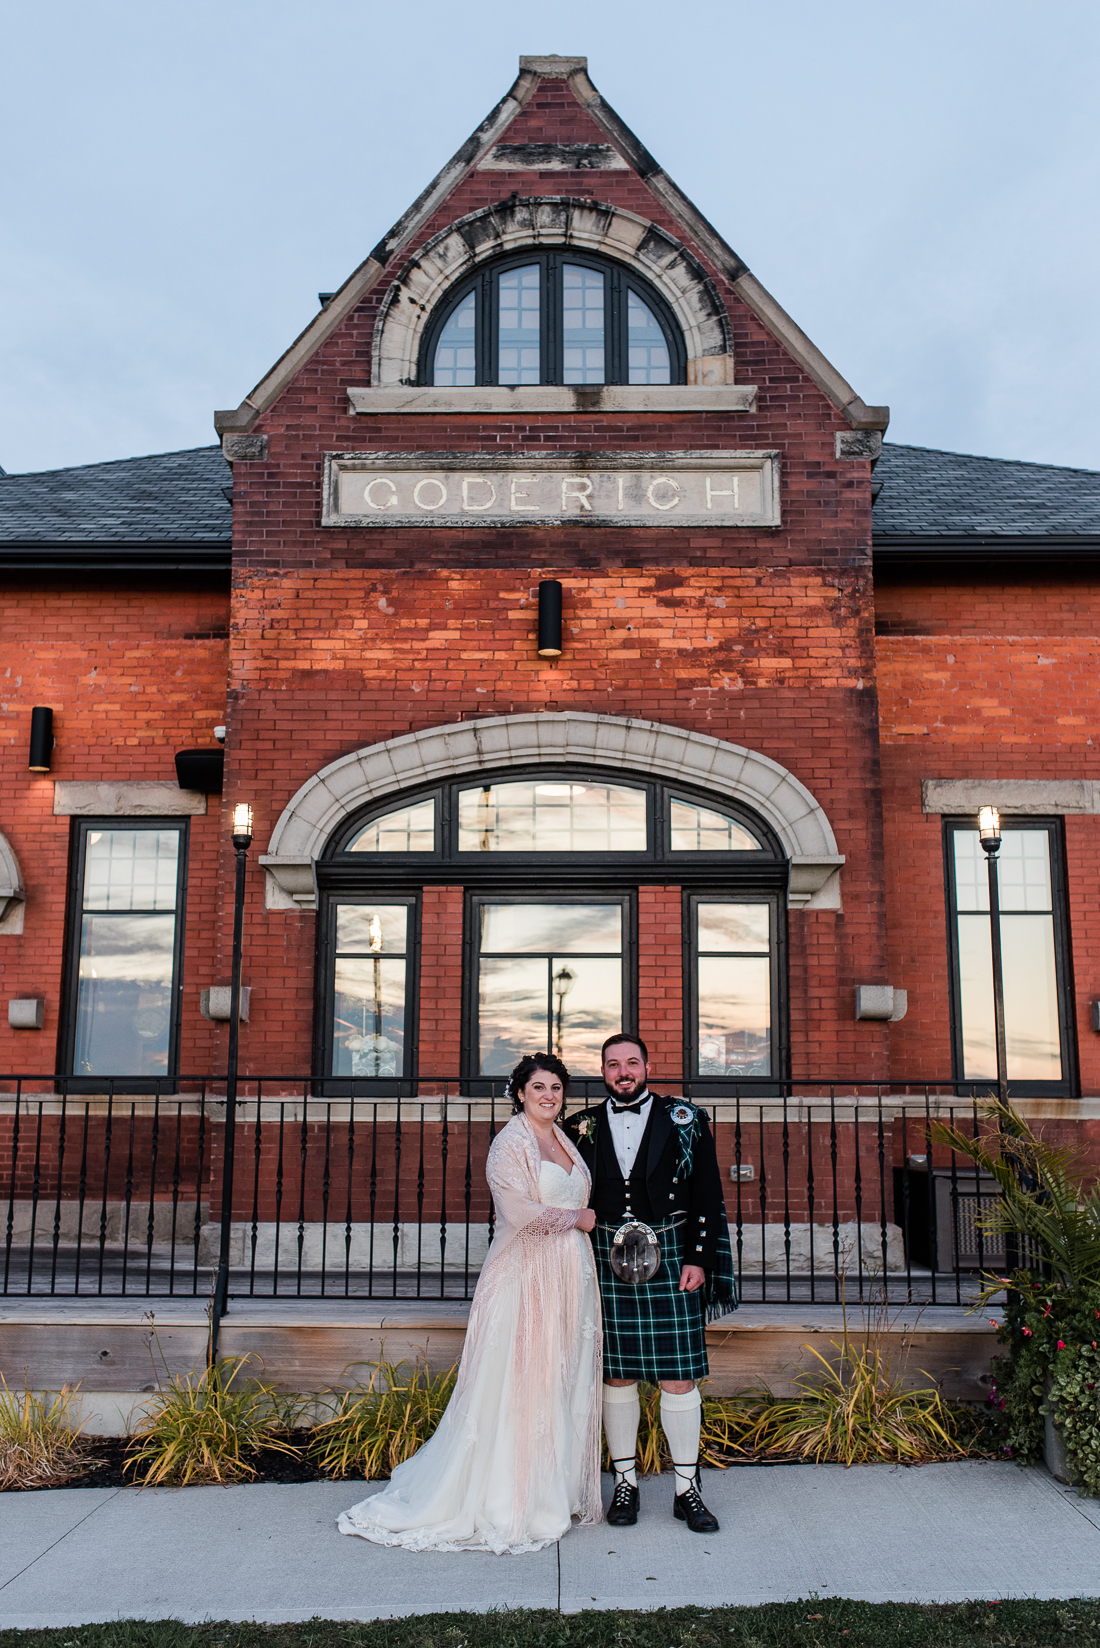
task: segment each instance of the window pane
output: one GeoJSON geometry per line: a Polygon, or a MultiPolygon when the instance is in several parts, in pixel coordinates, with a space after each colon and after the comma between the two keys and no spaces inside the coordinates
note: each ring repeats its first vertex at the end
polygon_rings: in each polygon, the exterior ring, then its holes
{"type": "Polygon", "coordinates": [[[178,876],[179,833],[175,830],[108,830],[87,832],[86,839],[83,909],[88,910],[117,911],[175,911],[178,876]]]}
{"type": "Polygon", "coordinates": [[[527,953],[538,952],[619,954],[621,950],[622,907],[619,903],[602,905],[502,903],[481,905],[481,953],[527,953]]]}
{"type": "MultiPolygon", "coordinates": [[[[1049,838],[1045,830],[1006,830],[1002,831],[1002,844],[998,857],[998,883],[1001,910],[1050,911],[1052,907],[1049,838]]],[[[987,856],[981,848],[977,830],[957,829],[953,831],[957,907],[959,911],[989,911],[987,856]]]]}
{"type": "Polygon", "coordinates": [[[409,907],[404,904],[388,906],[342,905],[337,907],[336,949],[338,953],[359,952],[404,954],[406,947],[406,941],[409,907]]]}
{"type": "MultiPolygon", "coordinates": [[[[1001,926],[1008,1079],[1019,1081],[1059,1081],[1062,1077],[1053,919],[1050,914],[1002,914],[1001,926]]],[[[991,950],[988,913],[961,912],[958,916],[959,961],[963,1043],[963,1075],[965,1079],[997,1079],[991,950]]]]}
{"type": "Polygon", "coordinates": [[[762,1076],[771,1075],[770,1038],[771,1025],[770,962],[767,956],[700,956],[698,960],[698,1035],[699,1075],[762,1076]]]}
{"type": "Polygon", "coordinates": [[[93,913],[82,917],[77,996],[75,1075],[164,1076],[168,1071],[176,915],[142,915],[93,913]]]}
{"type": "Polygon", "coordinates": [[[700,903],[698,907],[698,948],[701,953],[709,952],[740,953],[768,952],[770,944],[770,908],[769,904],[729,903],[700,903]]]}
{"type": "Polygon", "coordinates": [[[597,1073],[601,1043],[622,1025],[622,905],[501,904],[482,905],[479,984],[480,1070],[483,1074],[506,1074],[524,1053],[553,1049],[577,1072],[597,1073]]]}
{"type": "Polygon", "coordinates": [[[703,807],[672,799],[670,809],[670,844],[673,851],[761,850],[762,844],[741,825],[722,814],[703,807]]]}
{"type": "Polygon", "coordinates": [[[671,366],[669,352],[663,331],[650,308],[630,289],[628,296],[627,331],[628,365],[628,382],[632,384],[669,384],[671,380],[671,366]]]}
{"type": "Polygon", "coordinates": [[[457,307],[444,327],[436,347],[432,382],[438,386],[473,386],[476,381],[476,294],[472,290],[457,307]]]}
{"type": "Polygon", "coordinates": [[[564,383],[603,383],[605,379],[605,278],[603,274],[584,267],[565,264],[563,271],[563,305],[562,326],[564,383]]]}
{"type": "Polygon", "coordinates": [[[461,791],[459,799],[459,851],[464,852],[505,851],[578,852],[607,851],[644,851],[647,845],[646,792],[620,786],[592,784],[517,782],[461,791]]]}
{"type": "Polygon", "coordinates": [[[406,963],[404,958],[376,955],[366,959],[337,958],[335,974],[333,1074],[359,1077],[396,1076],[404,1074],[404,1042],[406,963]]]}
{"type": "Polygon", "coordinates": [[[503,273],[498,279],[498,383],[503,384],[539,384],[541,377],[540,322],[540,270],[538,264],[503,273]]]}
{"type": "Polygon", "coordinates": [[[430,799],[383,815],[370,824],[349,844],[348,851],[359,852],[432,852],[435,845],[435,802],[430,799]]]}

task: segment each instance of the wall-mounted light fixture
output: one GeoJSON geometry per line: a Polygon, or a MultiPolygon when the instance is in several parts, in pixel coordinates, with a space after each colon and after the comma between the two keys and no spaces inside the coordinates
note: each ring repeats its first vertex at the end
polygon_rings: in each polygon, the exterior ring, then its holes
{"type": "Polygon", "coordinates": [[[49,707],[34,707],[32,710],[28,767],[33,772],[50,772],[53,743],[53,710],[49,707]]]}
{"type": "Polygon", "coordinates": [[[562,650],[562,584],[557,580],[544,580],[539,583],[538,623],[538,653],[540,657],[560,657],[562,650]]]}

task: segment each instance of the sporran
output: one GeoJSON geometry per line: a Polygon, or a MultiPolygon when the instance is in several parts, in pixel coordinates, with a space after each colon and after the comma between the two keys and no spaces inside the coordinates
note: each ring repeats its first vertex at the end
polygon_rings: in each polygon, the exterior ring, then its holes
{"type": "Polygon", "coordinates": [[[636,1285],[649,1281],[658,1271],[661,1261],[660,1247],[654,1231],[645,1223],[629,1217],[618,1229],[613,1237],[610,1253],[610,1263],[617,1277],[625,1283],[636,1285]]]}

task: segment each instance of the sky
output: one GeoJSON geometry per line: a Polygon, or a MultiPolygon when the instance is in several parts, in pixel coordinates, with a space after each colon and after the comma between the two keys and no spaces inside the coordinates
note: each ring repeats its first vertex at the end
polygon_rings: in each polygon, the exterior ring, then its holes
{"type": "Polygon", "coordinates": [[[652,0],[593,0],[581,7],[537,0],[418,0],[416,7],[345,0],[0,0],[0,466],[9,472],[57,468],[212,443],[212,410],[237,406],[316,311],[318,292],[337,288],[511,85],[520,53],[586,55],[595,86],[867,403],[891,405],[890,440],[956,451],[1100,469],[1100,293],[1100,7],[1092,0],[699,0],[671,7],[652,0]]]}

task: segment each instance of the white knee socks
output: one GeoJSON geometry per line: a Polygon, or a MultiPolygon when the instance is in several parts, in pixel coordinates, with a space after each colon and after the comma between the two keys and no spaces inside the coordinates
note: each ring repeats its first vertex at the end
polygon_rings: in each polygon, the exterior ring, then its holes
{"type": "Polygon", "coordinates": [[[701,1399],[697,1387],[684,1394],[674,1394],[662,1390],[660,1400],[660,1419],[676,1469],[675,1494],[682,1494],[694,1485],[699,1449],[701,1422],[701,1399]]]}
{"type": "Polygon", "coordinates": [[[637,1486],[635,1460],[640,1414],[640,1406],[637,1383],[624,1386],[603,1385],[603,1425],[616,1476],[616,1486],[624,1479],[632,1488],[637,1486]]]}

